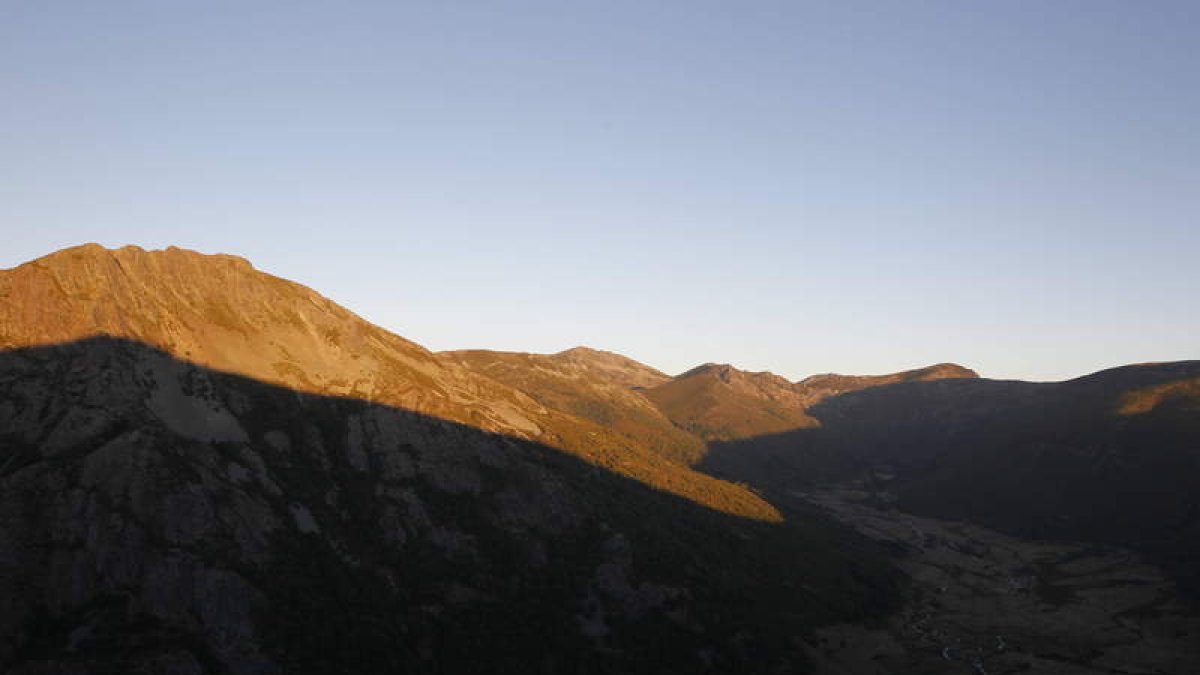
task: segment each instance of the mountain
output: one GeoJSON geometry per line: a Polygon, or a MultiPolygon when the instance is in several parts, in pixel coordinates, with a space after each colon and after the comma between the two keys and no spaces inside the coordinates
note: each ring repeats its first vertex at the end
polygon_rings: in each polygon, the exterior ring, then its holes
{"type": "Polygon", "coordinates": [[[815,422],[805,413],[805,400],[786,379],[769,372],[745,372],[728,365],[711,363],[699,366],[655,387],[645,390],[644,394],[678,426],[708,441],[741,438],[809,426],[815,422]]]}
{"type": "Polygon", "coordinates": [[[366,322],[308,288],[255,270],[246,259],[225,255],[206,256],[174,247],[161,251],[147,251],[131,246],[112,251],[90,244],[57,252],[0,274],[0,349],[59,344],[97,335],[129,338],[208,368],[235,373],[311,393],[342,395],[377,401],[509,433],[536,437],[542,430],[530,403],[518,394],[443,365],[428,350],[366,322]]]}
{"type": "Polygon", "coordinates": [[[828,397],[808,409],[820,426],[713,445],[701,468],[718,476],[750,483],[772,498],[825,483],[857,479],[877,497],[906,512],[977,523],[1028,539],[1081,540],[1129,547],[1151,558],[1192,590],[1200,587],[1200,452],[1200,361],[1120,367],[1058,384],[971,379],[902,382],[828,397]]]}
{"type": "Polygon", "coordinates": [[[497,380],[530,396],[543,406],[590,421],[628,437],[631,441],[669,459],[685,463],[697,462],[704,453],[704,444],[701,439],[679,428],[639,391],[667,382],[670,378],[658,371],[623,356],[581,347],[556,354],[546,355],[472,350],[441,353],[450,361],[497,380]]]}
{"type": "Polygon", "coordinates": [[[820,623],[857,618],[889,607],[896,583],[877,552],[832,524],[813,519],[781,525],[727,515],[607,471],[541,444],[358,399],[310,394],[196,366],[134,341],[101,337],[0,353],[0,543],[0,668],[15,675],[51,672],[226,673],[516,672],[525,669],[599,673],[800,669],[804,658],[792,639],[820,623]]]}
{"type": "Polygon", "coordinates": [[[548,355],[480,350],[451,351],[438,354],[450,362],[503,383],[527,395],[548,408],[582,418],[623,434],[630,440],[669,459],[688,464],[699,462],[706,454],[708,443],[763,436],[816,425],[816,420],[807,414],[808,408],[830,396],[903,382],[979,377],[974,371],[949,363],[879,376],[816,375],[795,383],[769,372],[746,372],[725,364],[704,364],[673,378],[625,356],[578,346],[556,354],[548,355]]]}
{"type": "MultiPolygon", "coordinates": [[[[0,349],[55,345],[102,334],[136,341],[195,364],[308,393],[354,397],[560,448],[588,461],[656,487],[734,514],[778,520],[778,512],[747,489],[689,470],[604,425],[543,405],[516,389],[484,376],[367,322],[306,287],[256,270],[245,259],[224,255],[208,256],[176,248],[154,252],[131,246],[111,251],[94,244],[63,250],[0,274],[0,349]]],[[[595,371],[620,372],[610,359],[596,360],[595,371]]],[[[644,369],[630,369],[625,377],[653,377],[644,369]]]]}
{"type": "Polygon", "coordinates": [[[769,372],[746,372],[728,365],[711,363],[699,366],[644,392],[675,424],[708,441],[723,441],[760,436],[817,425],[816,420],[808,414],[808,408],[829,396],[901,382],[978,377],[975,372],[954,364],[940,364],[919,369],[878,376],[816,375],[796,383],[769,372]]]}
{"type": "Polygon", "coordinates": [[[514,389],[368,324],[302,286],[257,272],[241,259],[180,251],[106,250],[92,246],[65,251],[0,274],[0,671],[16,674],[111,672],[214,675],[218,673],[803,672],[807,660],[802,638],[822,623],[864,620],[896,605],[900,581],[878,548],[815,512],[781,523],[770,505],[748,491],[673,463],[587,420],[554,410],[514,389]]]}
{"type": "Polygon", "coordinates": [[[1197,672],[1200,617],[1178,589],[1200,590],[1200,362],[1138,364],[1055,384],[988,380],[952,363],[879,376],[818,375],[800,381],[708,363],[673,378],[626,357],[583,347],[549,355],[480,351],[435,353],[363,320],[306,287],[260,272],[239,257],[89,245],[58,252],[0,274],[0,671],[16,675],[94,673],[207,675],[410,672],[419,673],[934,672],[1197,672]]]}
{"type": "Polygon", "coordinates": [[[966,379],[979,377],[975,371],[953,363],[943,363],[931,366],[884,375],[872,376],[860,376],[833,374],[824,374],[814,375],[798,382],[795,386],[804,393],[804,397],[809,406],[827,397],[870,388],[905,382],[930,381],[950,379],[966,379]]]}

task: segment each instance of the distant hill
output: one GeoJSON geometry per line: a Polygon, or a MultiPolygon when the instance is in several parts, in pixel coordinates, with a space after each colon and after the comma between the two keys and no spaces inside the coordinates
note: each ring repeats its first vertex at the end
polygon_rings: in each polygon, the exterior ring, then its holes
{"type": "Polygon", "coordinates": [[[884,375],[870,376],[862,376],[831,374],[813,375],[798,382],[795,386],[804,393],[804,398],[810,406],[827,397],[875,387],[904,382],[978,378],[978,374],[972,370],[949,362],[926,367],[884,375]]]}
{"type": "Polygon", "coordinates": [[[726,364],[704,364],[673,378],[624,356],[583,347],[548,355],[480,350],[445,351],[438,356],[519,390],[546,407],[591,421],[613,430],[667,458],[691,465],[705,457],[707,443],[762,436],[817,425],[807,410],[828,396],[901,382],[979,377],[973,371],[950,363],[880,376],[817,375],[795,383],[769,372],[746,372],[726,364]]]}
{"type": "Polygon", "coordinates": [[[446,352],[441,354],[444,358],[523,392],[548,408],[584,419],[620,433],[635,443],[669,459],[685,463],[697,462],[704,454],[704,444],[701,439],[680,429],[637,390],[666,382],[670,378],[660,372],[623,356],[581,347],[550,355],[498,352],[482,350],[446,352]]]}
{"type": "MultiPolygon", "coordinates": [[[[777,510],[748,490],[689,470],[608,427],[535,401],[519,390],[446,359],[366,321],[304,286],[257,271],[242,258],[224,255],[209,256],[177,248],[149,252],[133,246],[111,251],[94,244],[63,250],[0,274],[0,349],[60,344],[101,334],[130,339],[207,368],[234,373],[308,393],[352,397],[434,416],[484,430],[536,441],[562,449],[590,462],[720,510],[756,518],[779,519],[777,510]]],[[[614,372],[613,367],[596,365],[592,372],[614,372]]],[[[653,376],[644,367],[635,377],[653,376]]]]}
{"type": "Polygon", "coordinates": [[[710,363],[695,368],[645,391],[646,396],[679,426],[708,441],[724,441],[759,436],[815,426],[817,422],[808,412],[809,407],[832,395],[900,382],[978,377],[973,371],[954,364],[940,364],[920,369],[879,376],[816,375],[795,383],[769,372],[746,372],[728,365],[710,363]]]}
{"type": "Polygon", "coordinates": [[[815,422],[805,413],[805,400],[786,379],[769,372],[750,373],[725,364],[704,364],[644,392],[675,424],[707,441],[741,438],[809,426],[815,422]]]}
{"type": "Polygon", "coordinates": [[[849,478],[862,478],[905,510],[944,518],[968,520],[1028,538],[1087,540],[1129,546],[1143,552],[1200,590],[1200,435],[1200,361],[1126,366],[1059,383],[1036,383],[974,379],[904,382],[828,397],[808,410],[820,426],[711,446],[702,468],[724,478],[749,482],[771,496],[849,478]]]}

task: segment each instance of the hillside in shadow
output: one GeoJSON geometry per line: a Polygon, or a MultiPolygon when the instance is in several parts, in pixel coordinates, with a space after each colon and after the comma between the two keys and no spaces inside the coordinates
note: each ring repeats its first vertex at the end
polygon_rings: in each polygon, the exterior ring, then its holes
{"type": "Polygon", "coordinates": [[[541,396],[544,403],[501,381],[503,373],[480,373],[367,321],[310,288],[256,269],[246,259],[225,255],[206,255],[182,249],[146,250],[132,245],[112,250],[93,244],[63,249],[0,273],[0,350],[52,346],[102,334],[146,344],[190,363],[310,394],[356,398],[558,448],[589,462],[663,490],[732,514],[779,521],[779,511],[747,489],[700,474],[669,458],[686,446],[675,429],[641,398],[624,391],[615,408],[606,407],[608,395],[621,393],[602,382],[657,382],[653,370],[614,355],[573,350],[552,359],[573,381],[596,381],[597,398],[580,406],[565,405],[558,395],[541,396]],[[648,429],[662,433],[654,438],[635,432],[648,429]]]}
{"type": "Polygon", "coordinates": [[[803,672],[803,638],[818,624],[867,619],[895,606],[897,577],[874,546],[815,514],[773,523],[729,515],[623,476],[547,445],[380,403],[300,391],[184,362],[159,349],[127,339],[99,337],[0,353],[0,604],[0,670],[15,675],[39,673],[584,673],[803,672]]]}
{"type": "Polygon", "coordinates": [[[1195,593],[1200,587],[1200,401],[1200,361],[1121,367],[1063,383],[1032,383],[965,379],[894,384],[830,397],[809,409],[820,426],[713,445],[699,468],[719,477],[748,483],[779,503],[790,493],[840,481],[858,480],[882,502],[912,513],[974,522],[1025,538],[1090,541],[1128,546],[1148,556],[1195,593]]]}

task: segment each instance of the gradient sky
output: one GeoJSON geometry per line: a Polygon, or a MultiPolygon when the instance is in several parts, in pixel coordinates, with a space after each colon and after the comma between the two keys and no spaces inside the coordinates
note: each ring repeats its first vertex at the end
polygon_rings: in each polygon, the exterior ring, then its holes
{"type": "Polygon", "coordinates": [[[815,372],[882,372],[953,360],[994,378],[1061,379],[1128,362],[1200,357],[1200,2],[620,2],[39,2],[0,3],[0,268],[86,241],[239,253],[264,270],[307,284],[373,321],[434,349],[477,347],[547,352],[582,344],[619,351],[672,373],[712,360],[799,378],[815,372]]]}

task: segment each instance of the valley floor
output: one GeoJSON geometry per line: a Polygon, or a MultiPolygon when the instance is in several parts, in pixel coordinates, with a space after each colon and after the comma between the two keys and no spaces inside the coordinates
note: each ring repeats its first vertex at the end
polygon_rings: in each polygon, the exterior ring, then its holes
{"type": "Polygon", "coordinates": [[[879,626],[837,625],[819,631],[808,647],[818,673],[853,675],[910,673],[998,675],[1009,673],[1041,673],[1058,675],[1129,674],[1193,675],[1200,671],[1200,619],[1177,602],[1173,584],[1129,551],[1096,545],[1024,541],[974,525],[914,516],[892,509],[876,495],[850,488],[791,495],[819,507],[870,538],[897,550],[900,568],[913,579],[903,609],[879,626]]]}

